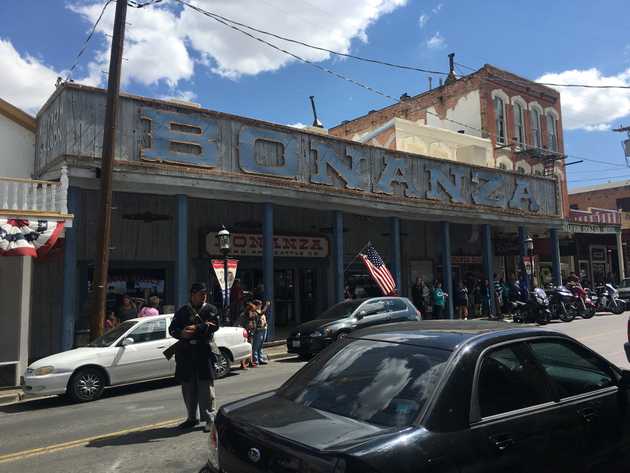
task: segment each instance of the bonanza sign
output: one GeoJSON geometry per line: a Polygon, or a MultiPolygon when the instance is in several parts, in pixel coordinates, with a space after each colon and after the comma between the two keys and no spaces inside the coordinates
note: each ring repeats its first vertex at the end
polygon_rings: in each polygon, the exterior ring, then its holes
{"type": "MultiPolygon", "coordinates": [[[[273,238],[273,253],[274,257],[299,257],[324,258],[328,256],[329,252],[329,247],[328,240],[324,237],[302,236],[289,236],[275,235],[273,238]]],[[[230,252],[230,256],[261,256],[263,253],[263,237],[259,234],[243,234],[237,233],[232,235],[232,244],[230,252]]],[[[216,241],[215,233],[209,233],[206,237],[206,250],[209,255],[216,255],[221,253],[216,241]]]]}

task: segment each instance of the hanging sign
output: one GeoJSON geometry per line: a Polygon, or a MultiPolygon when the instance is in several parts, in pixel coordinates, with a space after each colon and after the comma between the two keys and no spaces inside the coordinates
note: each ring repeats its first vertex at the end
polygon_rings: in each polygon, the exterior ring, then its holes
{"type": "MultiPolygon", "coordinates": [[[[224,260],[212,259],[211,263],[220,286],[222,291],[226,291],[225,283],[224,260]]],[[[228,272],[227,279],[228,289],[231,288],[235,279],[237,270],[238,260],[230,259],[227,262],[227,268],[228,272]]]]}

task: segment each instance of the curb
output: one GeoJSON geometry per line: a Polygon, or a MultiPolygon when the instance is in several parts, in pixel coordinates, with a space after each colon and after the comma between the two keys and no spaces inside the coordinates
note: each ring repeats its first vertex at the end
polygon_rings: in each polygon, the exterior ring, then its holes
{"type": "Polygon", "coordinates": [[[23,397],[23,393],[17,392],[13,392],[15,393],[1,394],[0,392],[0,405],[10,404],[16,402],[20,401],[23,397]]]}

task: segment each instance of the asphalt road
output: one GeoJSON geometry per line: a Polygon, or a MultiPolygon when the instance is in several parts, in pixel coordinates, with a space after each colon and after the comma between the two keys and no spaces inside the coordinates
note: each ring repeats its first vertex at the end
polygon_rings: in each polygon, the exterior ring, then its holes
{"type": "MultiPolygon", "coordinates": [[[[205,462],[207,437],[199,426],[195,431],[183,432],[174,427],[185,415],[179,387],[172,381],[160,381],[113,389],[107,392],[104,398],[94,403],[72,404],[59,397],[23,402],[0,408],[0,472],[22,473],[29,472],[64,473],[74,471],[84,473],[151,472],[196,473],[205,462]]],[[[546,327],[573,336],[621,367],[630,369],[622,345],[627,339],[626,325],[629,313],[621,315],[599,315],[589,320],[577,319],[570,323],[554,322],[546,327]]],[[[303,363],[292,360],[274,361],[268,366],[234,374],[216,383],[219,404],[275,388],[301,367],[303,363]]]]}
{"type": "MultiPolygon", "coordinates": [[[[100,401],[84,404],[72,404],[60,397],[28,401],[0,407],[0,473],[23,473],[37,472],[56,473],[78,472],[83,473],[144,472],[176,473],[196,473],[207,460],[207,436],[199,426],[196,430],[183,432],[175,427],[186,416],[179,386],[171,379],[111,389],[100,401]]],[[[269,365],[244,372],[239,371],[216,383],[218,405],[276,388],[304,364],[294,360],[272,361],[269,365]]]]}

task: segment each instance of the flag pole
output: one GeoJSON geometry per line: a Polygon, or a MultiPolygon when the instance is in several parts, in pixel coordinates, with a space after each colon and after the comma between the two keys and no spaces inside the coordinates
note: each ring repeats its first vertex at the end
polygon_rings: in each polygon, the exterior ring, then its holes
{"type": "Polygon", "coordinates": [[[344,275],[350,267],[354,262],[359,255],[360,254],[364,251],[363,250],[371,244],[371,241],[368,241],[355,255],[348,265],[346,266],[344,270],[344,275]]]}

